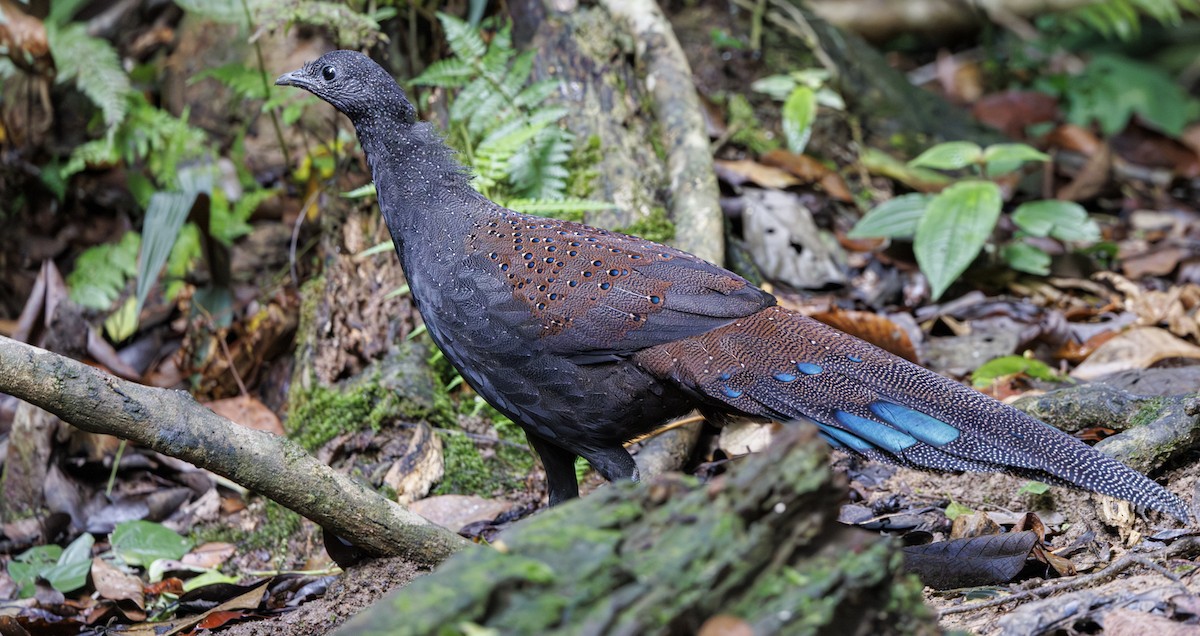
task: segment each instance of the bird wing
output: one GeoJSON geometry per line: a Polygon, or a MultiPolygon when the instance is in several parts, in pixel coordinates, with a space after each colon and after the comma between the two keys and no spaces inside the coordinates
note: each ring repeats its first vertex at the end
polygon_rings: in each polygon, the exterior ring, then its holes
{"type": "Polygon", "coordinates": [[[728,271],[679,250],[642,239],[566,221],[529,216],[505,210],[479,223],[468,239],[468,251],[475,255],[476,262],[509,286],[514,299],[529,311],[509,318],[540,326],[539,343],[546,351],[570,357],[577,364],[597,363],[625,357],[642,349],[703,333],[775,304],[774,297],[728,271]]]}

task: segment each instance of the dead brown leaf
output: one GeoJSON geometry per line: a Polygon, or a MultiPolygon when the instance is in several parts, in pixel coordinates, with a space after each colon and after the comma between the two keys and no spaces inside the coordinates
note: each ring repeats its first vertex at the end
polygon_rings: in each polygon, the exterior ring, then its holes
{"type": "Polygon", "coordinates": [[[1093,155],[1102,149],[1103,143],[1099,137],[1089,129],[1073,124],[1065,124],[1058,127],[1045,137],[1045,141],[1048,146],[1089,156],[1093,155]]]}
{"type": "Polygon", "coordinates": [[[701,626],[696,635],[701,636],[753,636],[755,632],[751,625],[741,618],[726,614],[718,614],[707,619],[701,626]]]}
{"type": "Polygon", "coordinates": [[[259,400],[251,396],[244,395],[231,398],[212,401],[204,404],[212,411],[225,418],[249,428],[282,436],[286,434],[277,415],[259,400]]]}
{"type": "Polygon", "coordinates": [[[1100,148],[1090,156],[1087,162],[1071,182],[1059,189],[1056,194],[1057,199],[1072,201],[1078,201],[1088,199],[1100,193],[1109,182],[1111,173],[1113,158],[1113,152],[1107,144],[1102,144],[1100,148]]]}
{"type": "Polygon", "coordinates": [[[761,162],[768,166],[781,168],[800,179],[803,183],[818,183],[830,197],[840,201],[847,202],[853,201],[853,195],[839,174],[818,160],[807,155],[799,155],[779,149],[768,152],[760,158],[761,162]]]}
{"type": "Polygon", "coordinates": [[[918,355],[912,342],[905,330],[886,317],[871,312],[833,310],[811,314],[812,318],[871,343],[908,360],[918,363],[918,355]]]}
{"type": "Polygon", "coordinates": [[[1156,636],[1193,636],[1196,632],[1196,626],[1175,621],[1163,616],[1126,608],[1118,607],[1105,614],[1103,620],[1104,633],[1108,636],[1143,636],[1151,632],[1156,636]]]}
{"type": "Polygon", "coordinates": [[[383,478],[384,483],[395,491],[397,502],[406,506],[428,494],[434,485],[443,478],[445,470],[445,462],[441,437],[433,432],[432,428],[425,422],[419,422],[410,429],[412,433],[407,439],[407,444],[383,478]]]}
{"type": "Polygon", "coordinates": [[[1100,272],[1094,277],[1110,284],[1121,295],[1126,310],[1137,316],[1137,324],[1142,325],[1165,325],[1170,332],[1177,336],[1200,340],[1200,285],[1193,284],[1177,285],[1164,290],[1145,290],[1131,281],[1111,272],[1100,272]]]}
{"type": "Polygon", "coordinates": [[[714,168],[719,178],[734,185],[741,185],[747,183],[752,183],[764,188],[782,189],[801,184],[801,180],[784,170],[749,160],[714,160],[714,168]]]}
{"type": "Polygon", "coordinates": [[[221,542],[210,542],[199,546],[183,556],[181,561],[188,565],[209,569],[216,568],[230,558],[236,551],[236,547],[232,544],[221,542]]]}
{"type": "Polygon", "coordinates": [[[1138,279],[1148,276],[1165,276],[1176,270],[1181,260],[1191,255],[1191,250],[1177,246],[1160,247],[1156,246],[1138,254],[1122,258],[1120,264],[1123,274],[1130,279],[1138,279]]]}
{"type": "Polygon", "coordinates": [[[113,600],[128,600],[132,602],[140,609],[144,609],[144,596],[140,578],[132,574],[126,573],[115,566],[96,556],[93,560],[91,571],[91,575],[95,588],[101,597],[113,600]]]}
{"type": "Polygon", "coordinates": [[[1071,377],[1083,380],[1094,380],[1100,377],[1121,371],[1147,368],[1162,360],[1172,358],[1183,358],[1200,359],[1200,348],[1172,335],[1165,330],[1155,327],[1139,327],[1123,333],[1105,343],[1070,373],[1071,377]]]}
{"type": "Polygon", "coordinates": [[[1034,91],[1007,91],[1002,93],[994,93],[984,96],[973,104],[972,113],[975,118],[1015,139],[1023,138],[1027,127],[1033,124],[1052,121],[1058,116],[1057,100],[1047,94],[1034,91]]]}
{"type": "Polygon", "coordinates": [[[47,58],[49,51],[46,29],[41,20],[27,14],[23,9],[21,4],[6,0],[0,0],[0,14],[4,19],[0,21],[0,43],[7,49],[6,56],[17,62],[27,57],[34,58],[47,58]]]}

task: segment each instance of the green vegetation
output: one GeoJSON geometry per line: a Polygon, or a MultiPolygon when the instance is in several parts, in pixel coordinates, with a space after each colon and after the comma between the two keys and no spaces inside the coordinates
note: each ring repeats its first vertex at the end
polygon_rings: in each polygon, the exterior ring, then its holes
{"type": "Polygon", "coordinates": [[[447,141],[459,150],[476,172],[475,187],[488,196],[511,207],[512,200],[536,203],[565,200],[570,176],[567,165],[572,155],[573,134],[556,124],[568,114],[564,106],[546,104],[557,87],[557,79],[548,79],[530,83],[535,51],[517,52],[512,43],[510,23],[492,32],[490,42],[485,43],[479,31],[467,23],[451,15],[439,13],[438,17],[453,55],[432,64],[411,81],[412,85],[456,89],[448,109],[447,141]]]}
{"type": "Polygon", "coordinates": [[[988,387],[998,380],[1012,376],[1023,375],[1044,381],[1057,382],[1068,381],[1066,377],[1056,372],[1045,363],[1032,357],[1027,351],[1027,355],[1012,355],[995,358],[983,364],[973,372],[971,377],[973,386],[980,389],[988,387]]]}
{"type": "Polygon", "coordinates": [[[654,206],[648,215],[627,226],[617,229],[617,231],[637,236],[661,243],[667,243],[674,239],[676,231],[675,223],[670,219],[665,208],[661,206],[654,206]]]}
{"type": "Polygon", "coordinates": [[[825,85],[830,80],[830,72],[820,69],[807,69],[786,74],[768,76],[753,83],[751,89],[764,93],[783,103],[781,111],[781,121],[785,140],[789,151],[796,154],[803,153],[810,137],[819,106],[841,111],[845,109],[845,104],[840,95],[825,85]]]}
{"type": "MultiPolygon", "coordinates": [[[[970,170],[975,176],[957,181],[936,195],[912,194],[901,196],[879,205],[864,216],[849,234],[851,238],[882,237],[912,241],[918,265],[929,280],[933,299],[938,299],[981,253],[992,234],[1002,212],[1002,194],[999,186],[993,179],[1019,170],[1025,163],[1047,161],[1048,156],[1024,144],[999,144],[983,148],[971,142],[949,142],[933,146],[908,163],[909,167],[948,171],[970,170]]],[[[1012,269],[1040,275],[1049,274],[1050,256],[1037,246],[1023,240],[1028,237],[1050,237],[1065,243],[1090,243],[1100,239],[1100,230],[1081,206],[1073,202],[1057,200],[1039,200],[1023,204],[1013,211],[1011,218],[1018,230],[1011,240],[1001,246],[1000,254],[1012,269]]]]}

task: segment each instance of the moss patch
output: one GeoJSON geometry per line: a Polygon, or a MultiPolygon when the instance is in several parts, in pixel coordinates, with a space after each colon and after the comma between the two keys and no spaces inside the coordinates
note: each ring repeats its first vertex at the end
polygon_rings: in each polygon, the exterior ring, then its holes
{"type": "Polygon", "coordinates": [[[1161,416],[1163,411],[1167,404],[1167,400],[1162,397],[1152,397],[1144,400],[1140,405],[1137,411],[1129,420],[1130,427],[1138,427],[1148,425],[1155,421],[1161,416]]]}
{"type": "MultiPolygon", "coordinates": [[[[568,197],[587,199],[593,196],[600,174],[598,167],[603,158],[600,135],[592,134],[583,143],[576,146],[565,166],[569,174],[567,181],[566,193],[568,197]]],[[[564,218],[564,220],[583,221],[583,212],[575,214],[579,218],[564,218]]]]}
{"type": "Polygon", "coordinates": [[[675,225],[668,215],[665,208],[661,206],[653,206],[647,216],[627,226],[618,229],[617,231],[660,243],[667,243],[675,238],[675,225]]]}
{"type": "Polygon", "coordinates": [[[480,436],[491,437],[493,433],[501,442],[479,441],[457,430],[442,430],[437,433],[442,437],[445,466],[445,476],[432,494],[472,494],[489,497],[499,490],[522,490],[524,480],[534,466],[534,456],[527,446],[524,434],[520,427],[496,412],[491,422],[493,430],[480,436]]]}
{"type": "Polygon", "coordinates": [[[403,420],[413,421],[422,419],[438,425],[448,425],[454,421],[452,407],[444,386],[425,363],[425,348],[406,342],[386,358],[374,364],[357,377],[333,386],[323,386],[313,381],[307,391],[293,386],[289,408],[288,429],[291,436],[310,452],[340,434],[368,427],[377,432],[387,422],[403,420]]]}
{"type": "Polygon", "coordinates": [[[740,94],[730,94],[727,101],[727,106],[729,122],[728,126],[733,132],[730,137],[730,141],[749,150],[756,155],[761,155],[780,147],[780,142],[765,130],[754,113],[754,109],[746,97],[740,94]]]}
{"type": "Polygon", "coordinates": [[[197,545],[212,542],[222,542],[234,544],[245,550],[266,550],[277,555],[277,559],[285,558],[288,553],[287,546],[288,540],[301,529],[303,520],[301,516],[283,506],[265,498],[261,498],[250,503],[245,513],[261,518],[258,524],[251,532],[234,524],[222,523],[213,523],[194,526],[188,536],[197,545]]]}
{"type": "Polygon", "coordinates": [[[386,390],[376,382],[369,381],[344,389],[314,386],[299,404],[295,406],[287,420],[292,437],[310,452],[340,434],[368,427],[377,432],[385,421],[404,411],[403,400],[396,393],[386,390]]]}

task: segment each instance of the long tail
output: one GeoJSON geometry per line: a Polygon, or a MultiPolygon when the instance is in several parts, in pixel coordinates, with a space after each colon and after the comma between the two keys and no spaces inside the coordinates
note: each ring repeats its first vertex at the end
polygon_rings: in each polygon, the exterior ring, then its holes
{"type": "Polygon", "coordinates": [[[937,471],[1003,472],[1109,495],[1171,514],[1186,523],[1192,515],[1183,501],[1150,479],[1068,435],[1016,409],[809,318],[773,306],[722,328],[645,350],[635,358],[645,369],[674,381],[713,402],[750,414],[786,421],[803,417],[814,421],[830,444],[874,459],[937,471]]]}

